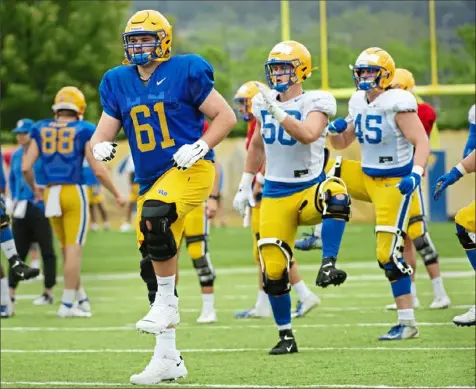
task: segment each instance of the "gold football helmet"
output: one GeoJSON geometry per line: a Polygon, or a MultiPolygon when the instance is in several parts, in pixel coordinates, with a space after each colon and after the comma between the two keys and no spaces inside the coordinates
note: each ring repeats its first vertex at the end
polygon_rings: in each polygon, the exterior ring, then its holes
{"type": "Polygon", "coordinates": [[[268,89],[268,87],[262,83],[257,81],[249,81],[242,85],[234,95],[234,102],[238,105],[237,109],[241,115],[243,120],[250,121],[252,113],[251,108],[251,102],[252,98],[260,92],[259,87],[255,84],[257,83],[268,89]]]}
{"type": "Polygon", "coordinates": [[[350,68],[353,72],[353,78],[357,89],[368,91],[375,88],[385,89],[389,87],[394,76],[395,70],[395,64],[389,53],[382,49],[377,47],[373,47],[365,50],[360,54],[353,66],[349,65],[350,68]]]}
{"type": "Polygon", "coordinates": [[[415,86],[415,81],[412,73],[406,69],[402,68],[396,68],[395,73],[391,83],[391,87],[396,88],[407,90],[411,92],[414,92],[415,86]]]}
{"type": "Polygon", "coordinates": [[[172,27],[166,18],[160,12],[153,10],[143,10],[135,13],[129,20],[126,26],[125,31],[122,35],[125,54],[124,64],[132,63],[138,65],[145,65],[153,61],[166,61],[171,57],[172,35],[172,27]],[[137,43],[130,41],[131,36],[147,35],[155,37],[155,41],[151,42],[137,43]]]}
{"type": "Polygon", "coordinates": [[[296,84],[301,83],[311,76],[311,71],[317,68],[312,68],[311,61],[311,54],[305,46],[298,42],[290,40],[281,42],[274,46],[270,52],[265,67],[266,77],[269,87],[278,91],[279,92],[286,92],[290,86],[296,84]],[[277,79],[284,75],[289,76],[289,80],[284,83],[278,83],[277,79]],[[282,72],[278,73],[272,69],[274,65],[283,65],[282,72]]]}
{"type": "Polygon", "coordinates": [[[55,97],[54,104],[52,108],[55,113],[60,110],[70,110],[75,111],[81,120],[85,112],[86,106],[86,102],[85,98],[83,94],[78,88],[71,86],[67,86],[60,89],[57,93],[55,97]]]}

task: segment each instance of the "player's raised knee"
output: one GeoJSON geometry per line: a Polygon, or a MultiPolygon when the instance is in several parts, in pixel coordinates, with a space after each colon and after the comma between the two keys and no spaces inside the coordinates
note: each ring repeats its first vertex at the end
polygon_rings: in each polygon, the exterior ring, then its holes
{"type": "Polygon", "coordinates": [[[144,240],[150,259],[157,261],[165,261],[174,257],[177,253],[177,247],[175,239],[170,226],[176,221],[178,217],[175,203],[165,203],[159,200],[148,200],[144,202],[142,210],[140,224],[140,229],[144,236],[144,240]]]}
{"type": "Polygon", "coordinates": [[[344,185],[338,181],[338,178],[331,178],[332,181],[325,183],[322,189],[319,189],[319,196],[321,201],[321,205],[323,209],[322,215],[323,219],[329,218],[349,221],[351,209],[350,206],[350,198],[344,185]]]}

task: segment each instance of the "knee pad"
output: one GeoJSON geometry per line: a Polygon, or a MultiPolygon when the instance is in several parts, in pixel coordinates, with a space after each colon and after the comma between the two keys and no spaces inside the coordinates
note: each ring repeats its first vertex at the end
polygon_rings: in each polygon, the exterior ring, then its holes
{"type": "Polygon", "coordinates": [[[208,254],[207,254],[197,259],[193,259],[192,261],[198,277],[201,287],[208,287],[213,286],[216,275],[208,254]]]}
{"type": "Polygon", "coordinates": [[[342,179],[335,177],[329,177],[320,184],[317,189],[315,199],[315,208],[322,213],[322,218],[324,219],[329,218],[349,221],[350,211],[350,196],[348,195],[346,186],[342,179]]]}
{"type": "Polygon", "coordinates": [[[287,243],[275,238],[263,238],[258,241],[258,250],[263,277],[263,289],[269,296],[280,296],[289,293],[291,289],[291,285],[289,279],[289,270],[291,266],[293,255],[291,247],[287,243]],[[261,252],[261,248],[265,245],[276,245],[283,253],[286,260],[286,266],[279,280],[270,280],[266,272],[265,264],[261,252]]]}
{"type": "Polygon", "coordinates": [[[140,263],[140,275],[147,287],[148,291],[148,299],[150,304],[153,304],[155,300],[155,296],[158,288],[156,275],[151,261],[148,257],[142,259],[140,263]]]}
{"type": "Polygon", "coordinates": [[[457,232],[456,234],[461,245],[466,251],[471,250],[475,250],[476,248],[476,237],[474,233],[472,233],[468,232],[465,228],[457,224],[456,225],[457,232]]]}
{"type": "Polygon", "coordinates": [[[428,232],[425,232],[425,234],[421,236],[416,238],[413,242],[416,249],[422,258],[424,263],[426,266],[438,263],[438,254],[435,247],[432,242],[428,232]]]}
{"type": "Polygon", "coordinates": [[[375,226],[375,233],[382,232],[390,233],[394,235],[394,240],[392,250],[390,254],[390,262],[384,264],[380,264],[381,268],[383,268],[387,277],[390,281],[395,281],[402,277],[398,274],[397,276],[397,271],[403,275],[401,276],[410,275],[413,273],[413,269],[409,265],[404,262],[403,257],[405,232],[395,227],[391,226],[375,226]]]}
{"type": "Polygon", "coordinates": [[[5,229],[9,227],[10,218],[7,214],[3,213],[1,214],[0,215],[0,230],[1,230],[5,229]]]}
{"type": "Polygon", "coordinates": [[[177,252],[177,246],[172,232],[170,228],[172,224],[176,221],[178,217],[175,203],[167,203],[157,200],[147,200],[144,203],[141,215],[140,225],[140,229],[144,236],[144,242],[146,246],[149,257],[153,260],[158,261],[165,261],[174,257],[177,252]],[[147,227],[146,222],[149,222],[151,226],[151,231],[147,227]]]}

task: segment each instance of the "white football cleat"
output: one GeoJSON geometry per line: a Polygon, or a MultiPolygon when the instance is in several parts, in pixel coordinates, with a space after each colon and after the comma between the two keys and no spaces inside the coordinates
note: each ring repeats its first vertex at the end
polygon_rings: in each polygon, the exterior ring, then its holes
{"type": "Polygon", "coordinates": [[[178,299],[175,295],[163,296],[157,294],[154,303],[145,317],[136,323],[136,329],[140,332],[153,334],[157,335],[162,332],[171,325],[177,325],[180,321],[180,316],[178,310],[178,299]]]}
{"type": "Polygon", "coordinates": [[[453,323],[458,326],[472,326],[476,325],[476,311],[475,306],[472,306],[467,312],[460,315],[455,316],[453,319],[453,323]]]}
{"type": "Polygon", "coordinates": [[[144,371],[138,374],[135,374],[130,377],[130,383],[138,385],[151,385],[158,384],[162,381],[173,380],[186,377],[188,373],[183,359],[178,352],[178,357],[171,355],[164,355],[162,358],[153,356],[151,360],[144,370],[144,371]]]}
{"type": "Polygon", "coordinates": [[[6,301],[0,305],[0,318],[8,318],[13,316],[14,314],[14,304],[9,298],[8,300],[4,300],[6,301]]]}
{"type": "Polygon", "coordinates": [[[34,269],[40,269],[40,260],[38,259],[32,259],[30,262],[30,267],[34,269]]]}
{"type": "MultiPolygon", "coordinates": [[[[416,296],[413,300],[413,309],[417,309],[420,308],[421,305],[419,300],[416,296]]],[[[396,302],[392,304],[386,305],[385,308],[387,310],[397,310],[396,302]]]]}
{"type": "Polygon", "coordinates": [[[91,306],[88,299],[87,299],[78,303],[77,308],[82,311],[86,313],[89,313],[92,317],[91,306]]]}
{"type": "Polygon", "coordinates": [[[111,229],[110,223],[108,222],[104,222],[103,225],[103,229],[106,231],[110,231],[111,229]]]}
{"type": "Polygon", "coordinates": [[[93,223],[93,225],[92,223],[90,227],[91,231],[97,232],[98,230],[99,232],[99,225],[95,223],[93,223]]]}
{"type": "Polygon", "coordinates": [[[234,317],[239,319],[244,318],[244,319],[249,318],[266,318],[270,317],[272,313],[270,308],[269,307],[263,308],[265,307],[251,307],[253,308],[243,311],[242,311],[235,313],[234,317]]]}
{"type": "Polygon", "coordinates": [[[33,305],[38,306],[53,304],[53,298],[52,296],[45,293],[40,296],[36,297],[32,302],[33,305]]]}
{"type": "Polygon", "coordinates": [[[124,223],[120,226],[120,232],[128,232],[132,231],[132,225],[129,223],[126,222],[124,223]]]}
{"type": "Polygon", "coordinates": [[[91,312],[85,312],[75,306],[69,307],[63,304],[61,304],[58,310],[57,315],[62,318],[78,317],[87,318],[91,317],[92,316],[91,312]]]}
{"type": "Polygon", "coordinates": [[[319,297],[313,293],[312,293],[303,301],[299,301],[295,312],[293,312],[291,316],[292,318],[296,318],[303,317],[314,308],[318,306],[321,302],[319,297]]]}
{"type": "Polygon", "coordinates": [[[441,297],[436,297],[430,305],[429,308],[432,309],[442,309],[447,308],[450,306],[451,302],[448,296],[445,296],[441,297]]]}
{"type": "Polygon", "coordinates": [[[205,324],[217,322],[217,318],[216,311],[214,310],[207,311],[203,310],[201,313],[201,315],[197,318],[196,322],[200,324],[205,324]]]}

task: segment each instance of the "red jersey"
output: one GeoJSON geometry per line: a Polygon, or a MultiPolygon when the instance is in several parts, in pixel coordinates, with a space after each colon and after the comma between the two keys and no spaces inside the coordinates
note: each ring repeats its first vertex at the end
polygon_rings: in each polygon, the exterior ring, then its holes
{"type": "Polygon", "coordinates": [[[254,119],[248,124],[248,128],[246,138],[246,143],[245,145],[247,151],[250,145],[251,141],[251,140],[255,130],[257,122],[256,119],[254,119]]]}
{"type": "Polygon", "coordinates": [[[431,131],[436,120],[436,113],[432,106],[430,104],[426,103],[418,103],[418,115],[425,129],[427,135],[430,136],[431,131]]]}

